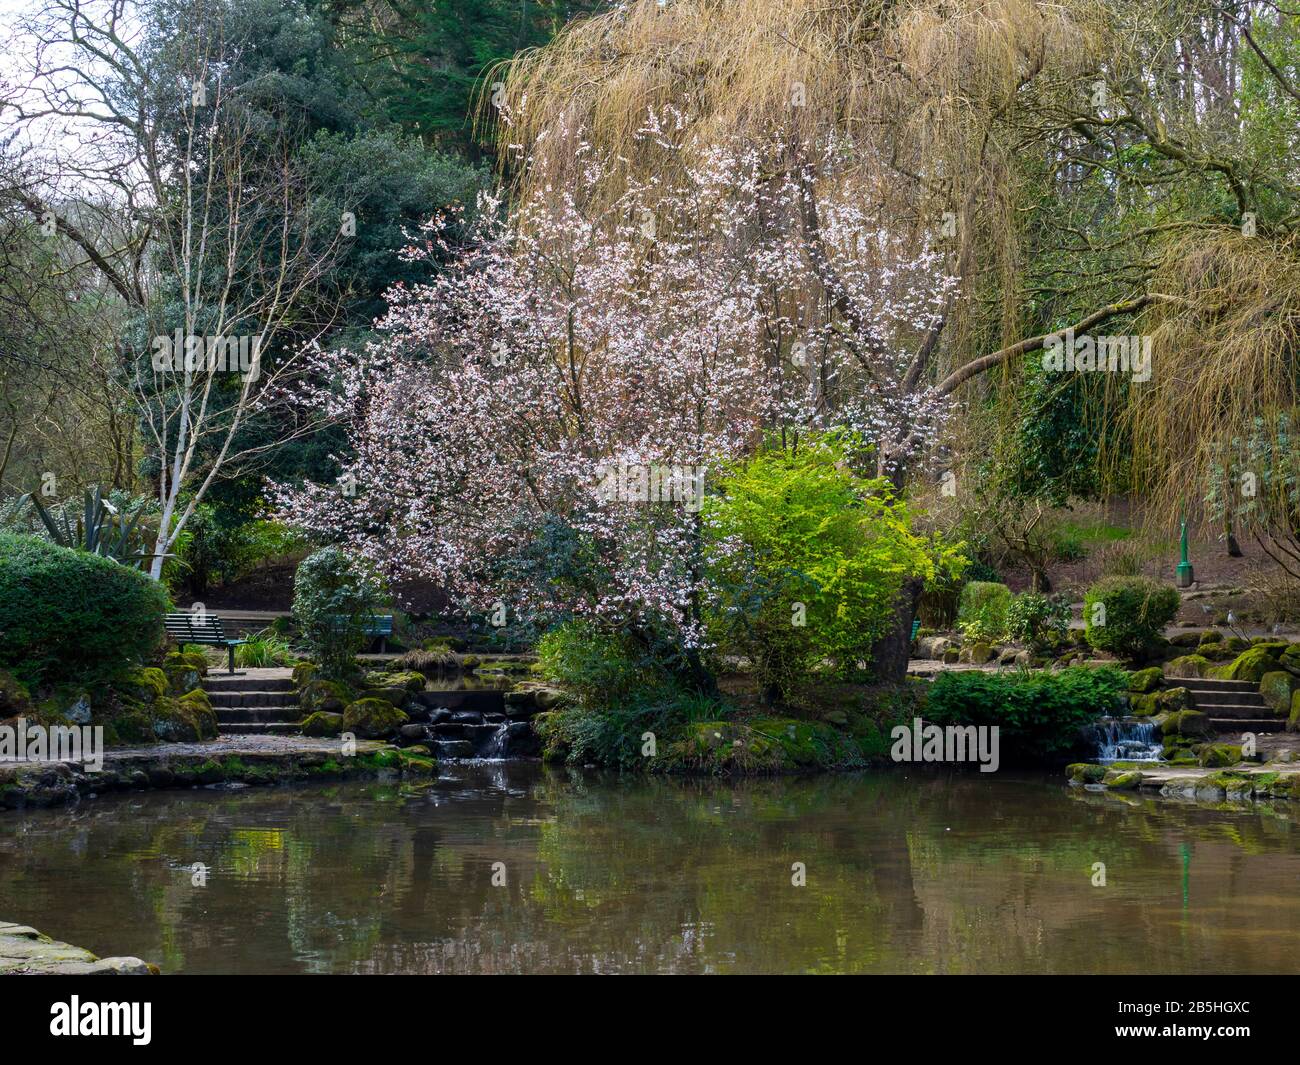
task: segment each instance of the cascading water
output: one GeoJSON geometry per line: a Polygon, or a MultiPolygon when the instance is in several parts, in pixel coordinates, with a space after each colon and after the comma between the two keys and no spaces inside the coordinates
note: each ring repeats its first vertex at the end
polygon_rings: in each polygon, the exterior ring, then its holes
{"type": "Polygon", "coordinates": [[[477,757],[484,760],[494,760],[506,758],[508,744],[508,722],[502,722],[495,733],[490,738],[477,757]]]}
{"type": "Polygon", "coordinates": [[[1150,721],[1133,718],[1103,718],[1093,726],[1097,751],[1096,762],[1103,763],[1119,761],[1154,762],[1161,760],[1162,744],[1154,724],[1150,721]]]}

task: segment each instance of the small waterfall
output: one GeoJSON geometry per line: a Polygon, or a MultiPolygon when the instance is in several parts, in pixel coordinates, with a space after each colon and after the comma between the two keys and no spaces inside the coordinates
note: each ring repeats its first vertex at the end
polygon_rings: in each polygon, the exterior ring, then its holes
{"type": "Polygon", "coordinates": [[[1094,735],[1097,746],[1097,761],[1101,763],[1121,761],[1155,762],[1161,759],[1162,745],[1154,724],[1148,720],[1129,718],[1103,718],[1093,726],[1094,735]]]}
{"type": "Polygon", "coordinates": [[[502,722],[477,756],[481,759],[490,760],[504,759],[507,755],[508,737],[508,722],[502,722]]]}

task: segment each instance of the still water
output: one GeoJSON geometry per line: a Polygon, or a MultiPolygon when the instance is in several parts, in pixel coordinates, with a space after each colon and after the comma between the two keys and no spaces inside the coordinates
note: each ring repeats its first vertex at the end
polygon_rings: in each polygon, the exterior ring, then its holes
{"type": "Polygon", "coordinates": [[[1215,808],[1068,790],[1056,776],[921,775],[890,770],[860,775],[741,782],[630,780],[511,763],[455,766],[422,787],[377,783],[144,793],[99,799],[71,809],[0,814],[0,919],[23,922],[100,954],[139,955],[171,973],[707,972],[1044,973],[1296,972],[1300,967],[1300,808],[1215,808]],[[207,886],[193,886],[195,862],[208,867],[207,886]],[[792,886],[794,863],[806,867],[806,887],[792,886]],[[1098,862],[1105,864],[1105,886],[1093,886],[1098,862]]]}

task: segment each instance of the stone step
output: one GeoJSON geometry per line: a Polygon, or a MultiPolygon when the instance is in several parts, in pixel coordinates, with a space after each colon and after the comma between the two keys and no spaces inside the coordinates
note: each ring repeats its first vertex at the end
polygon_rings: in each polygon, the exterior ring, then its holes
{"type": "Polygon", "coordinates": [[[214,708],[223,707],[258,706],[274,706],[285,705],[292,700],[290,693],[283,690],[274,691],[208,691],[209,699],[214,708]]]}
{"type": "Polygon", "coordinates": [[[240,723],[221,724],[219,730],[221,734],[273,734],[277,735],[296,734],[300,731],[300,722],[242,722],[240,723]]]}
{"type": "Polygon", "coordinates": [[[1246,681],[1218,679],[1214,678],[1167,678],[1163,681],[1166,687],[1184,687],[1191,691],[1258,691],[1258,684],[1246,681]]]}
{"type": "Polygon", "coordinates": [[[221,708],[216,710],[218,724],[258,722],[301,722],[303,715],[301,709],[295,706],[275,706],[273,707],[255,707],[221,708]]]}
{"type": "Polygon", "coordinates": [[[1213,717],[1208,720],[1212,726],[1220,732],[1225,733],[1261,732],[1265,733],[1280,732],[1285,730],[1286,721],[1278,718],[1262,719],[1258,718],[1227,718],[1213,717]]]}
{"type": "Polygon", "coordinates": [[[250,692],[283,692],[295,690],[291,678],[279,678],[232,676],[221,676],[210,673],[204,680],[204,687],[209,693],[250,692]]]}
{"type": "MultiPolygon", "coordinates": [[[[1218,704],[1218,705],[1198,707],[1201,711],[1211,718],[1248,718],[1255,719],[1259,718],[1274,717],[1270,708],[1262,704],[1218,704]]],[[[1285,724],[1286,717],[1276,718],[1285,724]]]]}
{"type": "Polygon", "coordinates": [[[1205,691],[1190,691],[1192,702],[1199,708],[1215,707],[1231,705],[1240,706],[1252,706],[1260,708],[1267,706],[1262,696],[1257,692],[1213,690],[1205,691]]]}

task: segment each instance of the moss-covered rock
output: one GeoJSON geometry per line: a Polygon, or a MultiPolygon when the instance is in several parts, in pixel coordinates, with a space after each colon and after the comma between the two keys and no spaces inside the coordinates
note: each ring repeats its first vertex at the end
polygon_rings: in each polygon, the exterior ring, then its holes
{"type": "Polygon", "coordinates": [[[981,665],[986,664],[996,655],[990,643],[982,641],[976,641],[962,647],[959,653],[959,662],[981,665]]]}
{"type": "Polygon", "coordinates": [[[114,684],[115,688],[126,700],[144,704],[150,704],[167,696],[170,688],[170,682],[164,670],[154,667],[140,667],[128,671],[114,684]]]}
{"type": "Polygon", "coordinates": [[[207,693],[201,689],[196,689],[182,695],[178,700],[180,710],[189,716],[198,737],[204,739],[216,737],[220,731],[218,718],[207,693]]]}
{"type": "Polygon", "coordinates": [[[363,683],[365,688],[373,690],[402,689],[412,692],[423,690],[427,679],[420,672],[407,670],[396,672],[372,671],[365,674],[363,683]]]}
{"type": "Polygon", "coordinates": [[[1149,717],[1160,711],[1159,694],[1152,693],[1150,694],[1130,694],[1129,699],[1129,705],[1132,715],[1138,717],[1149,717]]]}
{"type": "Polygon", "coordinates": [[[1259,690],[1262,697],[1275,714],[1289,714],[1294,693],[1300,689],[1300,681],[1289,672],[1282,670],[1268,672],[1261,678],[1259,690]]]}
{"type": "Polygon", "coordinates": [[[1202,654],[1191,654],[1175,658],[1165,665],[1164,670],[1165,675],[1171,678],[1179,678],[1184,679],[1205,677],[1213,667],[1211,661],[1202,654]]]}
{"type": "Polygon", "coordinates": [[[315,737],[336,737],[343,731],[343,714],[323,711],[318,711],[311,714],[302,722],[301,731],[304,736],[315,737]]]}
{"type": "Polygon", "coordinates": [[[1099,783],[1105,778],[1107,771],[1105,766],[1089,763],[1074,763],[1067,767],[1066,773],[1069,780],[1076,783],[1099,783]]]}
{"type": "Polygon", "coordinates": [[[398,728],[409,721],[409,716],[386,699],[368,696],[363,696],[346,707],[343,716],[343,730],[365,738],[388,738],[396,734],[398,728]]]}
{"type": "Polygon", "coordinates": [[[437,760],[429,754],[427,748],[420,746],[414,746],[409,748],[402,749],[398,754],[400,770],[404,776],[433,776],[437,771],[437,760]]]}
{"type": "Polygon", "coordinates": [[[1259,683],[1265,674],[1281,670],[1280,660],[1269,645],[1251,648],[1242,652],[1228,665],[1214,668],[1211,675],[1219,678],[1259,683]]]}
{"type": "Polygon", "coordinates": [[[179,698],[163,696],[147,707],[142,704],[139,709],[126,715],[118,725],[119,735],[125,726],[130,735],[131,742],[192,742],[216,738],[219,728],[216,715],[203,691],[195,691],[179,698]]]}
{"type": "Polygon", "coordinates": [[[1169,714],[1161,724],[1161,734],[1167,737],[1171,735],[1188,736],[1206,736],[1212,734],[1213,730],[1208,717],[1200,711],[1189,709],[1184,709],[1169,714]]]}
{"type": "Polygon", "coordinates": [[[404,688],[391,687],[368,688],[358,692],[357,699],[377,699],[391,703],[400,708],[405,707],[413,694],[404,688]]]}
{"type": "Polygon", "coordinates": [[[1250,641],[1234,635],[1230,635],[1222,638],[1218,643],[1224,650],[1233,654],[1238,654],[1250,648],[1250,641]]]}
{"type": "Polygon", "coordinates": [[[1300,644],[1289,644],[1278,657],[1282,668],[1293,675],[1300,676],[1300,644]]]}
{"type": "Polygon", "coordinates": [[[338,682],[320,679],[310,679],[299,690],[299,705],[307,716],[322,711],[339,715],[348,704],[354,701],[354,695],[346,686],[338,682]]]}
{"type": "Polygon", "coordinates": [[[295,687],[301,689],[314,677],[318,668],[315,663],[308,661],[300,661],[292,667],[291,678],[295,687]]]}
{"type": "Polygon", "coordinates": [[[1242,760],[1242,748],[1238,745],[1215,743],[1209,743],[1201,746],[1197,755],[1197,761],[1200,766],[1211,768],[1218,768],[1227,767],[1239,764],[1242,760]]]}
{"type": "Polygon", "coordinates": [[[1135,770],[1112,770],[1105,775],[1103,782],[1107,787],[1113,790],[1133,790],[1139,787],[1143,778],[1142,773],[1135,770]]]}
{"type": "Polygon", "coordinates": [[[1157,693],[1155,697],[1159,708],[1163,711],[1174,711],[1186,709],[1191,705],[1191,698],[1189,690],[1183,687],[1173,687],[1157,693]]]}
{"type": "Polygon", "coordinates": [[[1128,677],[1128,688],[1130,692],[1146,694],[1153,692],[1162,685],[1163,673],[1159,667],[1151,667],[1145,669],[1137,670],[1130,673],[1128,677]]]}
{"type": "Polygon", "coordinates": [[[1300,691],[1293,693],[1292,702],[1286,727],[1286,731],[1291,732],[1300,731],[1300,691]]]}
{"type": "Polygon", "coordinates": [[[173,652],[166,656],[161,668],[168,680],[169,690],[172,695],[180,695],[199,688],[208,670],[207,658],[201,652],[173,652]]]}

